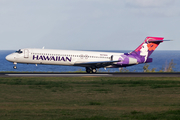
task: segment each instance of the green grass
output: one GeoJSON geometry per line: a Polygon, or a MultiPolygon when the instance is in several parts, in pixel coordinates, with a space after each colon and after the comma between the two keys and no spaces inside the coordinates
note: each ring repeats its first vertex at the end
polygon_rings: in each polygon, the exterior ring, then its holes
{"type": "MultiPolygon", "coordinates": [[[[26,78],[18,77],[16,78],[1,78],[0,80],[0,84],[15,85],[42,85],[50,88],[55,87],[71,87],[68,85],[73,84],[83,84],[102,85],[119,85],[122,87],[130,87],[145,86],[149,86],[152,88],[163,88],[176,87],[180,87],[180,81],[177,81],[178,78],[107,78],[103,77],[99,78],[84,78],[82,79],[84,80],[77,80],[82,78],[75,78],[77,77],[67,78],[61,78],[60,82],[57,77],[50,80],[49,79],[51,78],[26,78]],[[137,80],[134,80],[135,79],[137,80]],[[161,80],[162,79],[164,80],[161,80]]],[[[99,89],[96,91],[109,91],[111,90],[105,89],[99,89]]]]}
{"type": "Polygon", "coordinates": [[[65,120],[63,119],[70,120],[125,120],[131,119],[148,120],[172,120],[180,120],[180,78],[158,78],[152,78],[145,77],[139,78],[135,78],[127,77],[129,78],[107,77],[5,77],[0,79],[0,119],[7,120],[33,120],[31,119],[38,120],[65,120]]]}

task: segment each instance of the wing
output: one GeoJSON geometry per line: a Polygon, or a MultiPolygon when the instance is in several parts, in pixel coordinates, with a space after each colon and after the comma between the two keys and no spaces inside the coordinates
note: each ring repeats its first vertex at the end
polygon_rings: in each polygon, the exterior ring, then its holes
{"type": "Polygon", "coordinates": [[[78,62],[74,63],[74,66],[78,66],[87,67],[92,67],[99,68],[104,67],[115,64],[117,62],[122,62],[118,60],[119,61],[100,61],[90,62],[86,62],[76,63],[78,62]]]}

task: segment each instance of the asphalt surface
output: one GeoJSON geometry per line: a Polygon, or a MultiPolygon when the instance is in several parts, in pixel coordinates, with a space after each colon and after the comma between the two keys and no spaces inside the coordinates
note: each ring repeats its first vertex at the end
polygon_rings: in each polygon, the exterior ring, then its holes
{"type": "Polygon", "coordinates": [[[0,77],[180,77],[180,72],[163,73],[157,73],[159,72],[154,73],[150,73],[136,72],[132,72],[128,73],[98,73],[94,74],[80,73],[0,73],[0,77]]]}

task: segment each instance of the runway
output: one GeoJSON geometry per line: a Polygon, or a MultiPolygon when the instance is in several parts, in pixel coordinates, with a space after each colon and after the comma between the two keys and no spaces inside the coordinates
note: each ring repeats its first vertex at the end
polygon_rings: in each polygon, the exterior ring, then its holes
{"type": "Polygon", "coordinates": [[[150,73],[138,72],[131,72],[129,73],[98,73],[94,74],[80,73],[0,73],[0,77],[180,77],[180,73],[179,72],[163,73],[157,73],[159,72],[154,73],[150,73]]]}

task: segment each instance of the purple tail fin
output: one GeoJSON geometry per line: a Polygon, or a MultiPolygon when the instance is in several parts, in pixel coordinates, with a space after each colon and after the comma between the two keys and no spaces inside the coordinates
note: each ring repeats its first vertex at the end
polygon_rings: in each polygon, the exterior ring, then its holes
{"type": "Polygon", "coordinates": [[[139,59],[138,61],[142,63],[143,62],[152,62],[152,59],[150,58],[148,58],[158,46],[162,41],[163,43],[163,39],[165,38],[161,37],[147,37],[143,43],[137,48],[132,52],[130,54],[137,58],[139,58],[139,59]]]}

